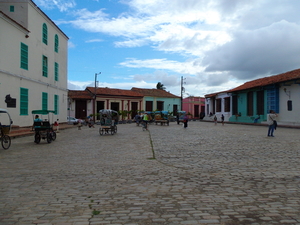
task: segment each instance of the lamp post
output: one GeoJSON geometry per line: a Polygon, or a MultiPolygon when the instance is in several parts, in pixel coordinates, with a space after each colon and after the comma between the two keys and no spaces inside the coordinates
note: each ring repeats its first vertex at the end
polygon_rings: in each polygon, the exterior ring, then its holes
{"type": "Polygon", "coordinates": [[[95,107],[96,103],[96,94],[97,96],[96,89],[96,84],[97,76],[101,74],[101,72],[97,73],[95,73],[95,83],[94,94],[93,99],[94,97],[93,102],[93,119],[95,123],[96,121],[96,111],[95,113],[96,105],[95,107]]]}

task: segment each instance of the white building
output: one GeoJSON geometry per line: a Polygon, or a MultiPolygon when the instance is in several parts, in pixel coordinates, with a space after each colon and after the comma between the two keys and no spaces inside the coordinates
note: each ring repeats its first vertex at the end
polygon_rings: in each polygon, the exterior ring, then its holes
{"type": "Polygon", "coordinates": [[[50,18],[39,9],[35,3],[30,0],[0,0],[0,108],[7,109],[11,116],[15,126],[32,126],[33,118],[30,111],[41,109],[56,110],[53,120],[59,119],[60,122],[66,122],[67,114],[67,102],[68,98],[67,85],[67,70],[68,38],[54,23],[50,18]]]}

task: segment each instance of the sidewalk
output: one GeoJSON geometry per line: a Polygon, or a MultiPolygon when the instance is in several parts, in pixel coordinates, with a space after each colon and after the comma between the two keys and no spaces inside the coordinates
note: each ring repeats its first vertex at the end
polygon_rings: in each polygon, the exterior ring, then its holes
{"type": "MultiPolygon", "coordinates": [[[[34,134],[34,130],[32,130],[32,127],[13,127],[10,132],[9,135],[11,138],[15,138],[20,137],[29,136],[34,134]]],[[[69,128],[76,127],[76,125],[70,125],[66,123],[61,123],[63,124],[59,124],[59,130],[63,130],[69,128]]],[[[55,126],[54,129],[56,129],[55,126]]]]}

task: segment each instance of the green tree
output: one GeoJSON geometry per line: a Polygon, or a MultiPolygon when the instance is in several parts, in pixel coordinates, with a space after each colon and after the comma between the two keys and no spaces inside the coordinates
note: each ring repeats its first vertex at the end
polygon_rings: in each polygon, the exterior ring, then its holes
{"type": "Polygon", "coordinates": [[[156,86],[157,89],[164,90],[166,89],[162,83],[160,82],[158,82],[156,86]]]}

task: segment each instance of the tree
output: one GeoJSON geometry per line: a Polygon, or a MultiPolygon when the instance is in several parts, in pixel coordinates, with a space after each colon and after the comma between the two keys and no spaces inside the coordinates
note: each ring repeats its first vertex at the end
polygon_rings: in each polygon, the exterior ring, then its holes
{"type": "Polygon", "coordinates": [[[158,82],[156,86],[157,89],[164,90],[166,89],[162,83],[160,82],[158,82]]]}

